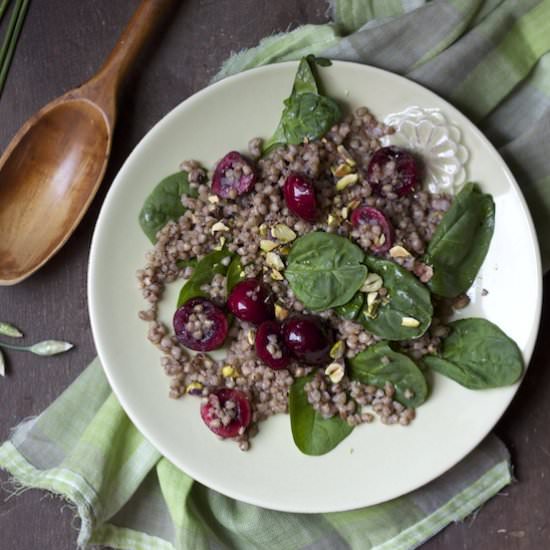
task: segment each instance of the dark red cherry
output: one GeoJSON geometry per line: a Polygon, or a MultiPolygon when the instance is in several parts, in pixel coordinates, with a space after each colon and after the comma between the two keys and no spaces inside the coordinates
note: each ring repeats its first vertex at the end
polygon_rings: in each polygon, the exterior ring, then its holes
{"type": "Polygon", "coordinates": [[[176,337],[182,344],[190,349],[197,351],[210,351],[218,348],[222,346],[227,335],[228,329],[228,322],[225,314],[222,310],[207,299],[198,297],[190,300],[176,310],[173,320],[173,324],[176,337]]]}
{"type": "Polygon", "coordinates": [[[333,337],[331,331],[319,317],[308,315],[289,317],[283,324],[283,338],[286,345],[295,357],[301,361],[311,365],[321,365],[330,361],[329,351],[333,343],[333,337]]]}
{"type": "Polygon", "coordinates": [[[282,369],[287,367],[291,359],[291,355],[288,349],[284,343],[280,325],[274,321],[266,321],[259,326],[256,335],[255,343],[257,356],[271,368],[277,370],[282,369]]]}
{"type": "Polygon", "coordinates": [[[232,198],[233,200],[237,196],[251,191],[256,182],[256,177],[253,166],[246,158],[236,151],[231,151],[220,160],[215,169],[212,182],[212,191],[217,195],[223,198],[232,198]]]}
{"type": "Polygon", "coordinates": [[[241,429],[246,427],[250,424],[251,418],[251,409],[249,401],[246,395],[242,392],[238,390],[229,388],[219,388],[210,393],[207,402],[202,404],[200,410],[201,418],[212,432],[224,438],[236,437],[241,429]]]}
{"type": "Polygon", "coordinates": [[[409,151],[393,146],[389,146],[378,149],[371,158],[367,170],[367,180],[375,194],[386,196],[389,192],[393,192],[398,196],[403,196],[408,194],[416,188],[420,181],[420,167],[416,159],[409,151]],[[385,190],[386,186],[391,186],[391,191],[385,190]]]}
{"type": "Polygon", "coordinates": [[[227,305],[229,310],[239,319],[255,324],[260,324],[264,321],[274,318],[274,308],[268,291],[264,285],[257,279],[252,278],[239,282],[233,289],[228,298],[227,305]]]}
{"type": "Polygon", "coordinates": [[[373,243],[370,248],[376,253],[384,253],[392,247],[394,239],[394,231],[391,223],[383,212],[373,207],[366,206],[362,206],[355,209],[352,214],[351,219],[353,226],[359,228],[363,225],[379,225],[382,231],[377,243],[373,243]]]}
{"type": "Polygon", "coordinates": [[[306,177],[300,174],[290,173],[284,184],[283,189],[284,198],[287,206],[291,212],[309,222],[314,222],[317,218],[318,214],[317,207],[317,203],[313,183],[306,177]]]}

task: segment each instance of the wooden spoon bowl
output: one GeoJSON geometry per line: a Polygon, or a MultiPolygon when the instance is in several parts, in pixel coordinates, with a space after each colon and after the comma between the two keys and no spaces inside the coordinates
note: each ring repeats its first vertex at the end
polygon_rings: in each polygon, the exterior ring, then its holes
{"type": "Polygon", "coordinates": [[[116,97],[121,84],[137,57],[140,49],[165,14],[173,0],[143,0],[113,51],[98,74],[87,83],[48,104],[22,126],[0,159],[0,285],[11,285],[22,281],[46,263],[63,245],[74,231],[87,210],[102,180],[108,163],[116,115],[116,97]]]}

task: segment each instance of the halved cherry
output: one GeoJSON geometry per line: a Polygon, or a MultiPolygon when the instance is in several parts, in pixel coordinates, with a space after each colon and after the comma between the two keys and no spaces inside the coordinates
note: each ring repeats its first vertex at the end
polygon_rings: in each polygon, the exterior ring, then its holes
{"type": "Polygon", "coordinates": [[[230,388],[219,388],[214,390],[209,394],[207,402],[203,403],[200,410],[201,418],[212,432],[224,438],[236,437],[241,429],[249,426],[251,419],[251,409],[249,401],[246,395],[241,391],[230,388]]]}
{"type": "Polygon", "coordinates": [[[258,328],[255,341],[256,353],[261,360],[273,369],[277,370],[282,369],[287,367],[291,359],[291,355],[283,340],[281,331],[281,327],[276,321],[265,321],[258,328]]]}
{"type": "Polygon", "coordinates": [[[367,206],[362,206],[355,209],[352,214],[351,219],[353,226],[359,228],[363,225],[370,225],[368,226],[378,225],[381,229],[382,233],[378,238],[378,243],[373,243],[370,248],[376,253],[384,253],[392,247],[394,239],[394,231],[391,223],[382,211],[376,208],[367,206]]]}
{"type": "Polygon", "coordinates": [[[254,324],[260,324],[265,321],[274,317],[274,307],[270,299],[269,293],[265,286],[257,279],[252,278],[239,282],[233,289],[228,298],[227,305],[229,310],[239,319],[250,322],[254,324]]]}
{"type": "Polygon", "coordinates": [[[231,151],[220,160],[215,169],[212,182],[212,191],[217,195],[223,198],[236,198],[236,196],[243,194],[252,190],[256,182],[256,177],[253,166],[246,158],[236,151],[231,151]]]}
{"type": "Polygon", "coordinates": [[[413,191],[420,181],[420,167],[414,156],[408,151],[395,146],[389,146],[378,149],[371,158],[367,170],[367,180],[375,194],[385,196],[390,192],[385,189],[389,184],[392,192],[399,196],[403,196],[408,194],[413,191]]]}
{"type": "Polygon", "coordinates": [[[282,330],[284,342],[294,356],[307,364],[314,365],[319,365],[330,362],[330,357],[329,352],[333,342],[333,337],[332,332],[320,318],[310,315],[299,315],[287,319],[283,324],[282,330]]]}
{"type": "Polygon", "coordinates": [[[224,312],[210,301],[204,298],[198,297],[188,301],[182,306],[176,310],[173,320],[173,324],[176,337],[182,344],[190,349],[197,351],[210,351],[221,347],[227,335],[228,329],[228,322],[224,312]]]}
{"type": "Polygon", "coordinates": [[[283,192],[286,205],[291,212],[305,220],[313,223],[317,218],[318,214],[316,197],[313,183],[308,178],[303,175],[294,173],[288,175],[283,187],[283,192]]]}

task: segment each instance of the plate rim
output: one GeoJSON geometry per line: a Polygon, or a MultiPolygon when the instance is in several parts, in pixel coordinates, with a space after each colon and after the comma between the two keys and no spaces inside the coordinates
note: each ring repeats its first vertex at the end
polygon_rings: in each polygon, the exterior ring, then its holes
{"type": "Polygon", "coordinates": [[[87,277],[88,310],[94,343],[104,372],[112,390],[126,414],[138,430],[160,453],[193,479],[222,494],[250,504],[273,510],[292,513],[325,513],[347,511],[378,504],[407,494],[438,478],[465,458],[485,439],[506,412],[523,381],[533,354],[539,331],[542,309],[542,269],[540,248],[532,216],[522,191],[513,174],[496,148],[471,120],[457,108],[436,93],[421,84],[401,75],[370,65],[347,61],[331,60],[334,65],[350,66],[354,70],[365,70],[383,73],[385,78],[393,79],[397,82],[404,81],[420,88],[426,93],[434,97],[448,109],[447,113],[455,118],[464,119],[469,126],[468,130],[474,133],[499,160],[502,169],[517,192],[520,201],[519,205],[528,223],[530,241],[535,251],[536,291],[536,326],[525,351],[526,362],[523,376],[511,391],[501,414],[479,440],[468,446],[466,451],[454,461],[436,470],[425,479],[411,483],[408,487],[374,503],[334,507],[330,508],[310,506],[306,509],[302,506],[284,506],[270,505],[260,498],[232,491],[211,482],[202,474],[183,468],[178,457],[158,444],[154,434],[140,423],[140,414],[127,402],[124,391],[117,384],[105,358],[105,354],[98,342],[98,322],[94,283],[101,228],[111,199],[120,181],[124,179],[124,173],[127,167],[146,145],[151,134],[155,134],[165,126],[178,111],[189,108],[197,101],[230,83],[248,78],[250,73],[259,73],[272,71],[276,67],[298,66],[299,61],[288,61],[256,67],[225,78],[198,91],[183,100],[161,117],[142,137],[122,164],[111,184],[103,201],[94,229],[90,250],[87,277]]]}

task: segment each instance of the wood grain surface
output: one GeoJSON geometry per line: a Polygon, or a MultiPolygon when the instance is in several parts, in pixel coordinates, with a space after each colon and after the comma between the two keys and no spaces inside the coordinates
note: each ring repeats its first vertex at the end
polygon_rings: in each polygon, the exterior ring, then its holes
{"type": "MultiPolygon", "coordinates": [[[[73,341],[77,349],[57,358],[40,359],[16,352],[9,353],[8,377],[0,381],[0,439],[6,439],[12,427],[24,418],[40,413],[83,369],[95,355],[87,311],[86,274],[90,242],[95,222],[107,189],[127,155],[154,123],[181,101],[206,85],[221,63],[232,51],[255,45],[263,36],[305,24],[326,21],[325,0],[185,0],[145,57],[121,101],[111,160],[104,182],[87,215],[61,252],[35,275],[17,286],[0,288],[0,318],[14,322],[26,332],[28,341],[51,337],[73,341]]],[[[496,431],[511,450],[517,481],[466,521],[448,527],[423,547],[427,549],[542,550],[550,548],[550,415],[550,315],[544,313],[536,352],[524,383],[496,431]]],[[[0,100],[0,150],[4,150],[16,130],[45,103],[88,79],[100,67],[139,1],[135,0],[44,0],[32,2],[4,94],[0,100]]],[[[5,501],[5,494],[0,495],[0,550],[60,550],[76,548],[76,531],[72,511],[62,502],[37,491],[30,491],[5,501]]],[[[510,289],[511,313],[517,289],[510,289]]],[[[6,473],[1,472],[0,483],[7,481],[6,473]]]]}

